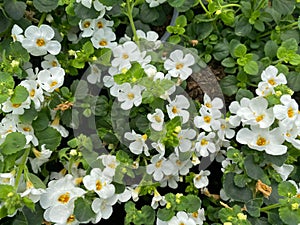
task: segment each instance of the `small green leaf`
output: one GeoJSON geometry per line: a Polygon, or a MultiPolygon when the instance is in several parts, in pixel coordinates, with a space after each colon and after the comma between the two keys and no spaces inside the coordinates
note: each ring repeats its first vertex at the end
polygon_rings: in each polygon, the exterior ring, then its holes
{"type": "Polygon", "coordinates": [[[49,126],[49,121],[50,123],[48,112],[45,110],[40,110],[42,111],[38,112],[38,116],[37,117],[32,123],[33,129],[34,127],[35,132],[37,132],[41,131],[45,129],[49,126]]]}
{"type": "Polygon", "coordinates": [[[121,0],[100,0],[101,3],[107,6],[113,6],[117,4],[119,4],[123,1],[121,0]]]}
{"type": "Polygon", "coordinates": [[[288,85],[292,90],[298,92],[296,91],[300,91],[300,76],[298,72],[291,72],[289,73],[288,73],[286,77],[287,79],[288,85]]]}
{"type": "Polygon", "coordinates": [[[232,58],[230,57],[228,57],[221,61],[222,66],[230,68],[234,67],[236,65],[236,61],[232,58]]]}
{"type": "Polygon", "coordinates": [[[28,177],[29,179],[32,183],[34,187],[34,188],[38,189],[39,188],[46,189],[46,186],[40,178],[34,174],[30,173],[28,173],[28,177]]]}
{"type": "Polygon", "coordinates": [[[185,1],[186,0],[169,0],[168,3],[173,7],[177,8],[183,5],[185,1]]]}
{"type": "Polygon", "coordinates": [[[243,44],[238,44],[235,48],[233,53],[235,57],[242,57],[246,54],[247,50],[247,47],[243,44]]]}
{"type": "Polygon", "coordinates": [[[58,5],[58,0],[33,0],[33,4],[36,9],[40,12],[50,12],[55,9],[58,5]]]}
{"type": "Polygon", "coordinates": [[[291,0],[273,0],[272,3],[272,8],[273,8],[278,12],[283,15],[287,15],[292,13],[294,9],[296,2],[297,1],[291,0]]]}
{"type": "Polygon", "coordinates": [[[224,94],[228,96],[231,96],[237,92],[238,88],[236,85],[237,85],[237,80],[235,76],[233,75],[227,75],[229,76],[225,76],[220,82],[220,85],[224,94]]]}
{"type": "Polygon", "coordinates": [[[191,213],[195,212],[199,209],[201,205],[201,201],[197,196],[193,195],[189,194],[191,195],[183,196],[180,199],[180,203],[178,207],[178,210],[183,211],[187,211],[185,212],[191,213]]]}
{"type": "Polygon", "coordinates": [[[254,159],[253,155],[248,155],[245,159],[244,164],[247,175],[252,178],[256,180],[260,180],[264,183],[266,184],[270,184],[270,181],[268,177],[264,171],[259,165],[254,163],[254,159]]]}
{"type": "Polygon", "coordinates": [[[14,94],[10,97],[12,98],[10,99],[13,104],[20,104],[26,100],[29,95],[29,94],[26,88],[22,86],[18,85],[14,90],[14,94]]]}
{"type": "Polygon", "coordinates": [[[226,12],[222,12],[220,15],[220,17],[224,24],[228,26],[232,26],[234,23],[235,17],[235,13],[232,11],[224,11],[226,12]]]}
{"type": "Polygon", "coordinates": [[[280,196],[289,197],[295,196],[297,194],[297,190],[295,186],[291,183],[286,181],[281,182],[278,186],[278,193],[280,196]]]}
{"type": "Polygon", "coordinates": [[[87,221],[95,216],[95,214],[92,209],[91,206],[92,203],[88,200],[83,198],[79,198],[75,200],[75,204],[74,213],[75,217],[79,222],[83,222],[87,221]]]}
{"type": "Polygon", "coordinates": [[[185,27],[187,24],[187,20],[185,16],[184,15],[180,15],[180,16],[176,18],[175,22],[176,26],[183,27],[185,27]]]}
{"type": "Polygon", "coordinates": [[[23,16],[25,12],[27,6],[26,6],[25,2],[18,1],[6,0],[4,3],[4,8],[7,13],[12,19],[17,20],[21,19],[23,16]]]}
{"type": "Polygon", "coordinates": [[[5,155],[10,155],[20,151],[24,149],[26,143],[26,139],[24,134],[17,132],[12,132],[14,133],[9,133],[6,137],[4,142],[0,145],[0,152],[5,155]]]}
{"type": "Polygon", "coordinates": [[[253,75],[257,75],[259,70],[259,69],[258,65],[256,61],[249,61],[249,63],[248,61],[244,67],[244,71],[248,74],[253,75]]]}
{"type": "Polygon", "coordinates": [[[93,45],[90,41],[86,41],[88,42],[85,42],[82,48],[83,52],[88,55],[90,55],[94,53],[94,49],[93,45]]]}
{"type": "Polygon", "coordinates": [[[1,20],[0,27],[0,33],[2,33],[6,31],[10,26],[11,22],[11,19],[8,18],[4,12],[4,11],[1,7],[0,9],[0,22],[1,20]]]}
{"type": "Polygon", "coordinates": [[[252,26],[249,24],[248,19],[242,16],[236,19],[235,28],[235,34],[238,36],[245,36],[249,35],[252,30],[252,26]]]}
{"type": "Polygon", "coordinates": [[[236,174],[234,177],[234,184],[239,187],[242,188],[246,187],[247,183],[251,182],[251,179],[245,174],[236,174]]]}
{"type": "MultiPolygon", "coordinates": [[[[295,225],[300,223],[300,208],[296,209],[298,210],[292,210],[289,206],[279,207],[279,215],[281,220],[285,223],[289,225],[295,225]]],[[[299,203],[295,203],[298,204],[299,206],[299,203]]]]}
{"type": "Polygon", "coordinates": [[[41,131],[35,133],[36,136],[39,141],[39,145],[41,146],[41,145],[45,144],[47,149],[54,150],[58,147],[61,141],[61,136],[59,132],[55,129],[51,127],[47,127],[47,128],[41,131]]]}
{"type": "Polygon", "coordinates": [[[175,216],[175,212],[172,210],[164,208],[163,209],[159,208],[161,209],[158,209],[157,216],[160,220],[164,221],[168,221],[171,220],[172,217],[175,216]]]}
{"type": "Polygon", "coordinates": [[[253,199],[247,202],[246,201],[245,207],[246,205],[246,209],[249,214],[254,217],[260,217],[260,209],[263,203],[263,200],[260,198],[255,198],[257,199],[253,199]]]}
{"type": "Polygon", "coordinates": [[[264,49],[265,55],[271,59],[275,57],[277,53],[278,47],[277,43],[274,41],[270,40],[268,41],[267,41],[264,47],[264,49]]]}
{"type": "Polygon", "coordinates": [[[150,23],[158,19],[159,17],[160,16],[158,11],[154,8],[150,8],[148,4],[142,4],[140,11],[144,13],[141,13],[140,18],[142,22],[146,23],[150,23]]]}

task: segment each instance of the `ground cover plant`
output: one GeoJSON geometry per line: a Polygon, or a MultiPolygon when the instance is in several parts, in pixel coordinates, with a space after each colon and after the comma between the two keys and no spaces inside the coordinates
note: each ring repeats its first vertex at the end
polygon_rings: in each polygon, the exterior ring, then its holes
{"type": "Polygon", "coordinates": [[[300,91],[300,19],[300,2],[293,0],[118,0],[2,0],[0,4],[0,82],[0,224],[27,225],[124,224],[193,225],[300,224],[300,113],[299,109],[300,91]]]}

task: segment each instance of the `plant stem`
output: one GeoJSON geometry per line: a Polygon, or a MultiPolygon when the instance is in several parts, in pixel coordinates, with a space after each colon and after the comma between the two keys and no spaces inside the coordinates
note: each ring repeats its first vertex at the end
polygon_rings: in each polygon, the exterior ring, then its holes
{"type": "Polygon", "coordinates": [[[131,5],[130,2],[132,0],[126,0],[127,11],[127,15],[129,19],[130,25],[132,29],[133,35],[133,40],[138,43],[138,37],[136,32],[136,28],[134,22],[132,14],[134,4],[131,5]]]}
{"type": "Polygon", "coordinates": [[[41,17],[39,21],[38,26],[39,27],[43,24],[45,19],[47,15],[45,12],[44,12],[41,17]]]}
{"type": "Polygon", "coordinates": [[[220,7],[223,7],[221,8],[235,7],[241,8],[241,5],[237,4],[228,4],[220,7]]]}
{"type": "Polygon", "coordinates": [[[278,208],[282,205],[279,203],[275,203],[277,204],[274,204],[264,207],[259,210],[262,212],[266,212],[273,209],[278,208]]]}
{"type": "Polygon", "coordinates": [[[210,13],[205,6],[202,1],[203,0],[199,0],[199,2],[201,6],[209,18],[211,18],[211,14],[210,13]]]}
{"type": "Polygon", "coordinates": [[[26,149],[25,150],[25,151],[22,157],[22,159],[20,165],[19,164],[17,175],[16,174],[15,188],[18,188],[19,183],[21,178],[21,176],[26,166],[26,163],[28,158],[29,152],[30,154],[31,147],[26,149]]]}

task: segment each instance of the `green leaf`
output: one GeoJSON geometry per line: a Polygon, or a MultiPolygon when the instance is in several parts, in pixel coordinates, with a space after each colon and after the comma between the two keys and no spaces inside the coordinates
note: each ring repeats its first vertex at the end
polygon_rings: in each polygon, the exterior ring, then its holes
{"type": "Polygon", "coordinates": [[[183,5],[185,1],[186,0],[168,0],[168,3],[173,7],[177,8],[183,5]]]}
{"type": "Polygon", "coordinates": [[[33,4],[36,9],[40,12],[50,12],[55,9],[58,5],[58,0],[33,0],[33,4]]]}
{"type": "Polygon", "coordinates": [[[281,47],[283,47],[288,50],[291,50],[295,52],[298,50],[298,43],[296,39],[292,38],[288,39],[282,42],[281,47]]]}
{"type": "Polygon", "coordinates": [[[234,184],[239,187],[242,188],[246,187],[247,183],[251,182],[251,179],[245,174],[236,174],[234,177],[234,184]]]}
{"type": "Polygon", "coordinates": [[[22,213],[17,213],[16,216],[15,216],[13,221],[11,225],[29,225],[29,224],[25,217],[22,213]]]}
{"type": "Polygon", "coordinates": [[[0,104],[6,101],[13,93],[14,83],[14,81],[13,77],[9,74],[4,72],[0,72],[0,104]]]}
{"type": "Polygon", "coordinates": [[[146,225],[150,225],[154,224],[155,220],[155,213],[154,209],[151,206],[145,205],[141,208],[141,211],[138,211],[137,217],[135,223],[136,224],[146,225]]]}
{"type": "Polygon", "coordinates": [[[185,27],[187,24],[187,20],[185,16],[184,15],[180,15],[180,16],[176,18],[175,23],[175,25],[181,27],[185,27]]]}
{"type": "Polygon", "coordinates": [[[226,174],[225,175],[223,183],[223,187],[226,194],[229,197],[236,201],[245,202],[250,201],[248,200],[252,199],[252,192],[250,189],[246,188],[241,188],[235,185],[234,182],[234,178],[235,174],[231,172],[226,174]]]}
{"type": "Polygon", "coordinates": [[[0,22],[1,20],[0,27],[0,33],[2,33],[6,31],[10,26],[11,22],[11,18],[10,20],[5,14],[3,9],[1,7],[0,9],[0,22]]]}
{"type": "Polygon", "coordinates": [[[8,194],[8,193],[13,192],[14,192],[14,187],[10,185],[0,184],[0,199],[6,199],[8,194]]]}
{"type": "MultiPolygon", "coordinates": [[[[296,225],[300,223],[300,208],[296,209],[298,210],[292,210],[289,206],[286,206],[279,208],[279,215],[282,221],[288,225],[296,225]]],[[[300,203],[295,203],[298,204],[300,203]]]]}
{"type": "Polygon", "coordinates": [[[150,4],[142,4],[140,11],[144,13],[141,13],[140,16],[140,20],[145,23],[150,23],[158,19],[160,15],[159,16],[159,12],[154,8],[150,8],[149,5],[150,4]]]}
{"type": "Polygon", "coordinates": [[[118,74],[113,77],[115,82],[118,84],[122,84],[127,82],[132,83],[134,83],[146,75],[143,69],[139,63],[135,62],[134,62],[129,70],[124,74],[118,74]]]}
{"type": "Polygon", "coordinates": [[[209,36],[212,32],[214,28],[213,29],[213,24],[210,22],[206,22],[197,24],[195,25],[198,27],[197,32],[199,34],[197,40],[199,40],[199,41],[203,40],[209,36]]]}
{"type": "Polygon", "coordinates": [[[123,1],[121,0],[99,0],[101,3],[107,6],[113,6],[121,3],[123,1]]]}
{"type": "Polygon", "coordinates": [[[220,15],[220,17],[224,24],[228,26],[232,26],[234,23],[235,17],[235,13],[232,11],[224,11],[226,12],[222,12],[220,15]]]}
{"type": "Polygon", "coordinates": [[[39,141],[39,146],[45,144],[46,149],[55,150],[59,145],[61,141],[61,136],[59,132],[55,129],[51,127],[47,127],[47,128],[41,131],[35,133],[36,136],[39,141]]]}
{"type": "Polygon", "coordinates": [[[35,132],[37,132],[41,131],[45,129],[49,126],[49,121],[50,123],[49,116],[47,110],[41,110],[38,114],[37,118],[32,122],[32,126],[33,126],[35,132]]]}
{"type": "Polygon", "coordinates": [[[255,198],[257,199],[253,199],[247,202],[246,201],[245,207],[246,205],[246,210],[251,216],[256,217],[260,217],[260,209],[263,203],[263,200],[260,198],[255,198]]]}
{"type": "Polygon", "coordinates": [[[293,72],[295,71],[288,73],[286,77],[287,79],[288,85],[292,90],[297,92],[300,91],[300,76],[298,72],[293,72]]]}
{"type": "Polygon", "coordinates": [[[12,132],[14,133],[9,133],[6,137],[4,142],[0,145],[0,152],[5,155],[10,155],[18,152],[24,149],[24,148],[26,144],[26,139],[24,134],[17,132],[12,132]]]}
{"type": "Polygon", "coordinates": [[[173,35],[168,38],[168,42],[172,43],[173,44],[177,44],[181,41],[181,37],[178,35],[173,35]]]}
{"type": "Polygon", "coordinates": [[[260,20],[256,20],[254,24],[254,28],[260,32],[266,31],[265,30],[265,26],[263,22],[263,21],[260,20]]]}
{"type": "Polygon", "coordinates": [[[229,48],[228,43],[225,38],[223,42],[221,42],[217,43],[214,47],[213,53],[213,57],[218,61],[221,61],[226,58],[229,54],[229,48]]]}
{"type": "Polygon", "coordinates": [[[259,69],[258,65],[256,61],[249,61],[249,63],[248,61],[244,67],[244,71],[249,74],[252,75],[257,75],[259,70],[259,69]]]}
{"type": "Polygon", "coordinates": [[[6,0],[4,3],[4,8],[7,13],[12,19],[17,20],[21,19],[23,16],[25,12],[27,6],[26,5],[24,2],[12,0],[6,0]]]}
{"type": "Polygon", "coordinates": [[[88,55],[90,55],[94,53],[94,49],[93,45],[90,41],[86,41],[88,42],[85,42],[82,48],[83,52],[88,55]]]}
{"type": "Polygon", "coordinates": [[[284,224],[280,218],[278,211],[278,209],[274,209],[276,210],[270,210],[268,213],[268,220],[269,224],[284,225],[284,224]]]}
{"type": "Polygon", "coordinates": [[[29,225],[38,224],[42,224],[43,220],[43,213],[44,211],[39,204],[36,204],[35,206],[35,210],[33,211],[26,207],[24,207],[23,206],[22,211],[27,220],[29,225]]]}
{"type": "Polygon", "coordinates": [[[95,216],[95,214],[92,209],[91,206],[91,202],[88,200],[84,198],[79,198],[75,200],[75,204],[74,213],[75,217],[79,222],[83,222],[87,221],[95,216]]]}
{"type": "Polygon", "coordinates": [[[221,64],[222,66],[230,68],[235,67],[236,63],[234,59],[230,57],[225,58],[224,60],[222,60],[221,64]]]}
{"type": "Polygon", "coordinates": [[[278,193],[280,196],[289,197],[295,196],[297,194],[297,190],[295,186],[291,183],[287,181],[285,181],[281,182],[278,186],[278,193]]]}
{"type": "Polygon", "coordinates": [[[29,95],[29,94],[26,88],[22,86],[18,85],[14,90],[14,94],[10,97],[12,98],[10,99],[13,104],[20,104],[26,100],[29,95]]]}
{"type": "Polygon", "coordinates": [[[90,8],[90,9],[86,7],[81,4],[74,4],[74,11],[77,17],[78,17],[83,20],[88,18],[92,19],[96,18],[99,14],[94,8],[95,7],[90,8]]]}
{"type": "Polygon", "coordinates": [[[252,26],[249,23],[247,18],[243,17],[239,17],[236,21],[235,26],[235,34],[238,36],[245,36],[249,35],[252,30],[252,26]]]}
{"type": "Polygon", "coordinates": [[[245,55],[247,51],[247,47],[243,44],[237,44],[239,45],[235,46],[233,53],[234,56],[237,57],[243,57],[245,55]]]}
{"type": "Polygon", "coordinates": [[[180,199],[180,203],[178,207],[178,210],[183,211],[187,211],[185,212],[191,213],[195,212],[199,209],[201,205],[201,201],[197,196],[193,195],[189,194],[191,195],[183,196],[180,199]]]}
{"type": "Polygon", "coordinates": [[[294,9],[296,1],[292,0],[273,0],[272,3],[272,8],[273,8],[278,12],[283,15],[287,15],[292,13],[294,9]]]}
{"type": "Polygon", "coordinates": [[[38,189],[39,188],[46,189],[46,186],[40,178],[34,174],[30,173],[28,173],[28,177],[29,179],[32,183],[34,187],[34,188],[38,189]]]}
{"type": "Polygon", "coordinates": [[[270,184],[270,181],[268,177],[264,171],[259,165],[254,163],[254,159],[253,155],[248,155],[245,159],[244,164],[247,175],[252,178],[256,180],[260,180],[264,183],[266,184],[270,184]]]}
{"type": "Polygon", "coordinates": [[[269,40],[268,40],[265,45],[264,48],[265,55],[271,59],[275,57],[277,53],[278,47],[277,43],[275,41],[269,40]]]}
{"type": "Polygon", "coordinates": [[[227,75],[229,76],[225,76],[220,82],[220,85],[224,94],[228,96],[231,96],[237,92],[238,88],[236,85],[237,85],[237,80],[235,76],[233,75],[227,75]]]}
{"type": "Polygon", "coordinates": [[[175,212],[172,210],[164,208],[163,209],[159,208],[157,213],[157,217],[161,220],[163,221],[167,221],[171,220],[172,217],[175,216],[175,212]]]}

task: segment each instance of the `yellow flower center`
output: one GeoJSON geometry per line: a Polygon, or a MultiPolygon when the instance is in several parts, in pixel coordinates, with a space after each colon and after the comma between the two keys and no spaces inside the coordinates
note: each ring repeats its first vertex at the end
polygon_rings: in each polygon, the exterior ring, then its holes
{"type": "Polygon", "coordinates": [[[38,38],[36,41],[36,45],[39,47],[41,47],[45,45],[45,40],[42,38],[38,38]]]}
{"type": "Polygon", "coordinates": [[[32,131],[31,130],[31,128],[29,127],[25,127],[22,129],[26,132],[32,131]]]}
{"type": "Polygon", "coordinates": [[[201,146],[203,146],[208,144],[208,141],[206,139],[202,139],[200,143],[201,143],[201,146]]]}
{"type": "Polygon", "coordinates": [[[212,104],[211,103],[207,103],[204,105],[208,108],[212,108],[212,104]]]}
{"type": "Polygon", "coordinates": [[[275,78],[272,78],[268,80],[268,83],[272,85],[272,86],[276,85],[276,83],[274,79],[275,78]]]}
{"type": "Polygon", "coordinates": [[[148,137],[147,134],[143,134],[145,135],[142,135],[142,139],[145,141],[146,141],[148,137]]]}
{"type": "Polygon", "coordinates": [[[75,216],[74,215],[70,215],[68,219],[67,218],[67,223],[71,223],[75,221],[75,216]]]}
{"type": "Polygon", "coordinates": [[[176,69],[179,70],[183,68],[184,64],[180,63],[177,63],[176,65],[176,69]]]}
{"type": "Polygon", "coordinates": [[[83,25],[84,28],[89,28],[91,24],[89,21],[86,21],[83,25]]]}
{"type": "Polygon", "coordinates": [[[207,116],[209,115],[205,116],[204,117],[204,122],[206,123],[210,123],[211,119],[211,116],[207,116]]]}
{"type": "Polygon", "coordinates": [[[155,114],[154,118],[156,122],[160,123],[162,121],[160,116],[156,115],[155,114]]]}
{"type": "Polygon", "coordinates": [[[289,107],[288,112],[287,113],[289,118],[292,118],[294,116],[294,112],[292,107],[289,107]]]}
{"type": "Polygon", "coordinates": [[[59,196],[58,201],[61,203],[65,204],[69,202],[70,198],[70,193],[68,192],[65,193],[59,196]]]}
{"type": "Polygon", "coordinates": [[[52,61],[51,65],[54,67],[57,67],[57,62],[56,61],[52,61]]]}
{"type": "Polygon", "coordinates": [[[175,114],[178,113],[179,110],[178,110],[176,106],[173,106],[171,111],[173,111],[171,112],[175,114]]]}
{"type": "Polygon", "coordinates": [[[259,122],[263,120],[264,119],[264,115],[260,115],[256,117],[256,122],[259,122]]]}
{"type": "Polygon", "coordinates": [[[122,56],[123,59],[128,59],[129,58],[128,54],[124,53],[122,56]]]}
{"type": "Polygon", "coordinates": [[[193,212],[192,215],[194,218],[198,218],[198,212],[193,212]]]}
{"type": "Polygon", "coordinates": [[[102,189],[102,184],[100,180],[97,180],[96,183],[96,190],[99,191],[102,189]]]}
{"type": "Polygon", "coordinates": [[[263,137],[259,137],[256,142],[257,145],[260,146],[265,146],[267,144],[267,140],[263,137]]]}
{"type": "Polygon", "coordinates": [[[35,95],[35,89],[32,89],[29,94],[31,96],[29,97],[34,97],[35,95]]]}
{"type": "Polygon", "coordinates": [[[100,29],[104,27],[103,23],[100,21],[97,23],[97,27],[100,29]]]}
{"type": "Polygon", "coordinates": [[[50,87],[53,87],[57,85],[59,83],[56,81],[52,81],[50,85],[50,87]]]}
{"type": "Polygon", "coordinates": [[[128,93],[127,95],[128,99],[132,100],[132,98],[133,100],[135,96],[134,93],[128,93]]]}
{"type": "Polygon", "coordinates": [[[159,160],[159,161],[155,163],[155,167],[158,168],[160,168],[162,164],[163,160],[159,160]]]}
{"type": "Polygon", "coordinates": [[[108,44],[106,40],[101,40],[99,43],[100,46],[106,46],[108,44]]]}
{"type": "Polygon", "coordinates": [[[16,103],[12,104],[12,107],[17,108],[18,108],[22,105],[21,104],[17,104],[16,103]]]}

